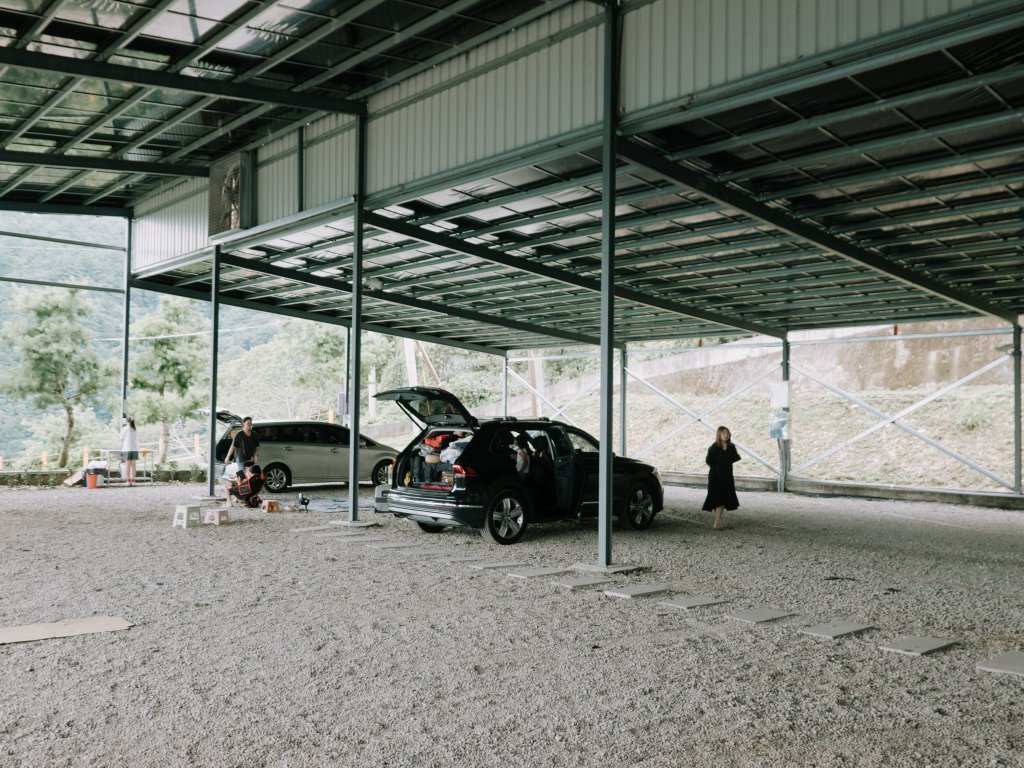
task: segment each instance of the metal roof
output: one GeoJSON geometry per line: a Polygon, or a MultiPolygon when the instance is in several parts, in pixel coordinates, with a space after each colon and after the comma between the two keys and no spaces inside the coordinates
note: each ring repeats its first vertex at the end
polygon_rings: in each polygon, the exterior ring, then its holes
{"type": "MultiPolygon", "coordinates": [[[[991,13],[960,29],[891,45],[874,56],[767,76],[693,101],[623,118],[618,154],[615,342],[757,334],[884,322],[897,323],[988,315],[1013,324],[1024,310],[1024,6],[995,2],[991,13]]],[[[331,111],[359,113],[365,96],[565,3],[533,1],[195,2],[148,1],[129,3],[0,3],[0,87],[5,144],[0,154],[0,205],[124,210],[174,176],[205,175],[215,160],[331,111]]],[[[600,312],[601,190],[600,131],[566,145],[542,144],[389,199],[368,199],[364,248],[364,309],[367,328],[493,352],[555,344],[598,343],[600,312]]],[[[335,211],[289,225],[225,238],[221,294],[225,302],[347,325],[350,314],[354,209],[342,203],[335,211]]],[[[136,274],[136,286],[208,298],[211,258],[205,254],[136,274]]]]}

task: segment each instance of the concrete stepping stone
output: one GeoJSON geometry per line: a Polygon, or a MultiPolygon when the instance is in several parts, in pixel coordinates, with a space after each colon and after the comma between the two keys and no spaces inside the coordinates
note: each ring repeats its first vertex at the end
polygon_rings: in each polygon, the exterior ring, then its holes
{"type": "Polygon", "coordinates": [[[998,673],[1011,674],[1020,676],[1024,676],[1024,652],[1020,651],[1009,651],[998,655],[990,660],[984,662],[980,662],[977,666],[978,670],[998,673]]]}
{"type": "Polygon", "coordinates": [[[358,528],[366,528],[380,525],[376,520],[359,520],[355,521],[345,520],[333,520],[327,522],[331,525],[358,528]]]}
{"type": "Polygon", "coordinates": [[[560,580],[552,582],[554,585],[573,591],[580,589],[588,588],[610,583],[613,580],[599,576],[587,576],[560,580]]]}
{"type": "Polygon", "coordinates": [[[302,527],[289,529],[289,532],[297,533],[332,530],[334,526],[328,525],[317,525],[319,526],[302,527]]]}
{"type": "Polygon", "coordinates": [[[603,591],[606,596],[627,599],[631,599],[665,593],[670,591],[667,587],[663,586],[645,585],[630,585],[607,590],[603,591]]]}
{"type": "Polygon", "coordinates": [[[859,624],[838,620],[833,621],[799,630],[799,632],[806,634],[833,639],[844,636],[858,633],[865,630],[873,628],[873,625],[859,624]]]}
{"type": "Polygon", "coordinates": [[[420,545],[408,542],[400,543],[389,542],[391,543],[373,543],[368,545],[370,548],[382,550],[390,550],[413,549],[417,548],[420,545]]]}
{"type": "Polygon", "coordinates": [[[689,610],[696,608],[720,604],[727,602],[729,600],[710,596],[688,596],[669,601],[665,601],[663,604],[671,607],[689,610]]]}
{"type": "Polygon", "coordinates": [[[546,567],[513,572],[508,574],[509,578],[527,579],[564,574],[572,570],[571,568],[559,567],[546,567]]]}
{"type": "Polygon", "coordinates": [[[469,563],[469,567],[479,570],[494,570],[506,568],[521,567],[529,564],[528,563],[522,562],[485,562],[481,563],[469,563]]]}
{"type": "Polygon", "coordinates": [[[447,550],[441,549],[417,548],[413,549],[400,550],[398,554],[422,557],[436,557],[447,554],[447,550]]]}
{"type": "Polygon", "coordinates": [[[727,614],[726,618],[748,623],[764,623],[774,621],[795,615],[791,613],[768,608],[756,608],[732,614],[727,614]]]}
{"type": "Polygon", "coordinates": [[[573,565],[571,569],[575,570],[608,574],[623,574],[644,569],[643,565],[630,565],[624,564],[604,566],[590,563],[584,563],[580,562],[573,565]]]}
{"type": "Polygon", "coordinates": [[[345,536],[337,536],[331,537],[331,541],[336,541],[344,543],[352,543],[356,542],[369,544],[371,542],[382,542],[387,540],[387,537],[381,536],[369,536],[361,534],[355,534],[357,535],[345,536]]]}
{"type": "Polygon", "coordinates": [[[956,644],[957,641],[926,636],[905,636],[886,644],[877,646],[882,650],[891,651],[907,655],[920,656],[929,654],[949,647],[956,644]]]}

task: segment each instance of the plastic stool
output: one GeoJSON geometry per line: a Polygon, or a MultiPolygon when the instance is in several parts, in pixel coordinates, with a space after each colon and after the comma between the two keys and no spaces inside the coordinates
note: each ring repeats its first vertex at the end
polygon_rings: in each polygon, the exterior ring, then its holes
{"type": "Polygon", "coordinates": [[[217,508],[206,511],[204,516],[203,523],[217,525],[227,524],[230,522],[227,508],[217,508]]]}
{"type": "Polygon", "coordinates": [[[182,528],[197,527],[201,526],[202,522],[199,506],[180,505],[176,507],[172,524],[172,528],[180,525],[182,528]]]}

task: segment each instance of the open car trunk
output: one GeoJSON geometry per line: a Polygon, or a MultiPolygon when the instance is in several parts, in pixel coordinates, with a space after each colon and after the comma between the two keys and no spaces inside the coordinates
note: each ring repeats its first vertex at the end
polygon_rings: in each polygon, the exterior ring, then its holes
{"type": "Polygon", "coordinates": [[[455,465],[460,455],[473,436],[472,429],[451,429],[444,427],[437,427],[426,430],[416,442],[402,456],[396,469],[396,485],[400,487],[428,490],[450,490],[455,484],[455,465]]]}

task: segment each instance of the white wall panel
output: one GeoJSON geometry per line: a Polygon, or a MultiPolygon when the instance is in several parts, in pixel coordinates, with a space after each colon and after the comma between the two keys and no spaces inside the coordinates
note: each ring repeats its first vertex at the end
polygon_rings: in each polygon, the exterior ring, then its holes
{"type": "Polygon", "coordinates": [[[257,225],[273,221],[297,212],[299,204],[298,183],[298,133],[295,132],[269,143],[259,149],[257,155],[256,206],[257,225]]]}
{"type": "Polygon", "coordinates": [[[622,91],[623,105],[627,113],[654,106],[802,59],[984,3],[988,0],[657,0],[631,10],[627,3],[624,21],[622,91]]]}
{"type": "Polygon", "coordinates": [[[394,107],[408,100],[421,98],[433,89],[443,88],[463,77],[472,77],[474,71],[490,66],[494,66],[502,60],[532,46],[545,46],[550,40],[584,22],[602,19],[603,9],[591,0],[580,0],[518,28],[513,31],[404,81],[374,96],[373,112],[377,112],[394,107]]]}
{"type": "Polygon", "coordinates": [[[310,124],[305,130],[305,207],[309,209],[351,197],[356,190],[356,130],[357,120],[351,116],[334,114],[310,124]]]}
{"type": "Polygon", "coordinates": [[[601,67],[602,31],[599,25],[519,58],[510,60],[437,93],[382,110],[378,101],[370,100],[368,188],[371,193],[398,186],[542,140],[599,123],[601,112],[601,67]]]}
{"type": "Polygon", "coordinates": [[[208,243],[208,181],[204,179],[190,179],[144,201],[136,207],[132,241],[133,258],[132,269],[147,267],[168,259],[206,247],[208,243]]]}
{"type": "Polygon", "coordinates": [[[329,135],[320,140],[310,141],[308,129],[307,136],[305,180],[305,204],[307,209],[349,198],[355,194],[357,178],[356,173],[356,131],[354,127],[343,132],[329,135]]]}

